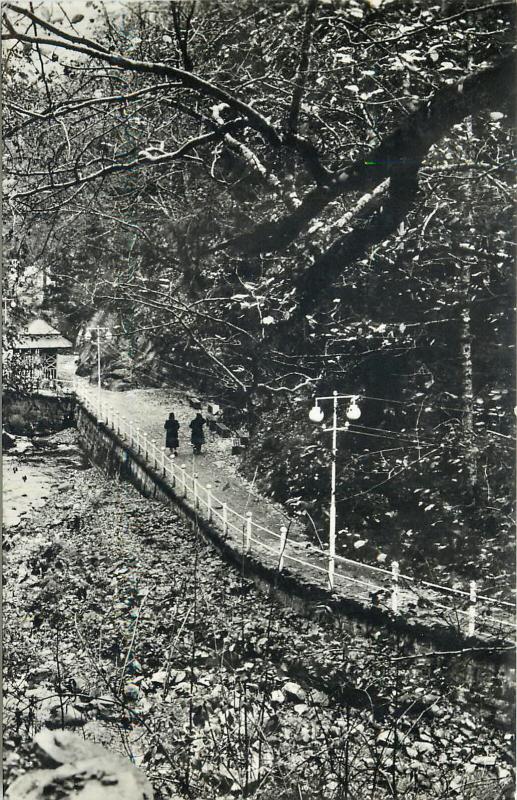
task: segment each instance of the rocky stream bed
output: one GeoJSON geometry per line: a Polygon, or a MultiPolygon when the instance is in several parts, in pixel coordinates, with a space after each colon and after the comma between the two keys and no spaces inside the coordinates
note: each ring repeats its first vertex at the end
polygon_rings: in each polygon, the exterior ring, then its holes
{"type": "MultiPolygon", "coordinates": [[[[40,762],[31,740],[46,730],[71,730],[124,756],[149,777],[156,800],[255,797],[264,800],[360,800],[457,798],[499,800],[513,795],[513,733],[470,702],[472,676],[465,656],[421,654],[386,632],[352,629],[322,606],[316,618],[307,619],[257,591],[245,574],[229,567],[215,551],[171,509],[141,498],[130,485],[114,483],[86,464],[70,431],[51,437],[50,450],[31,454],[6,455],[4,502],[4,692],[4,788],[40,762]],[[19,482],[31,488],[20,492],[19,482]]],[[[493,693],[501,676],[496,668],[487,672],[486,693],[493,693]]]]}

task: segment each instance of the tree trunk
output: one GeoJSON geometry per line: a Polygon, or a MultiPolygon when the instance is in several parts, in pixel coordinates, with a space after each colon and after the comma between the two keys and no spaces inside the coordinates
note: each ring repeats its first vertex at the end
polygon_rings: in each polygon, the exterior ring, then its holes
{"type": "MultiPolygon", "coordinates": [[[[461,359],[461,373],[462,389],[461,394],[463,410],[462,427],[467,473],[467,491],[470,503],[476,502],[478,492],[477,465],[477,449],[475,444],[474,421],[474,410],[473,405],[474,399],[472,353],[471,313],[470,307],[471,299],[471,269],[470,256],[467,255],[462,265],[461,280],[461,288],[462,304],[460,337],[461,359]]],[[[466,195],[466,200],[468,208],[468,217],[469,225],[472,225],[472,212],[471,205],[473,176],[469,171],[466,195]]],[[[467,136],[470,144],[472,141],[472,117],[468,117],[467,122],[467,136]]],[[[472,158],[471,145],[468,149],[468,157],[472,158]]]]}

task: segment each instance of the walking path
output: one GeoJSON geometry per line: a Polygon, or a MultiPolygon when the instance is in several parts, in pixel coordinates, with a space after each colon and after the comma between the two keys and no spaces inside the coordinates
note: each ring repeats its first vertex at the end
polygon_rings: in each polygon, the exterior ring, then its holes
{"type": "MultiPolygon", "coordinates": [[[[171,389],[139,389],[120,393],[101,389],[101,418],[127,442],[163,471],[167,480],[183,493],[190,504],[199,507],[201,515],[211,520],[233,544],[273,569],[287,569],[305,582],[328,588],[328,556],[309,541],[301,524],[287,516],[283,508],[258,494],[252,485],[237,473],[238,458],[230,454],[231,440],[208,434],[202,455],[193,456],[188,423],[197,413],[181,395],[171,389]],[[180,423],[178,458],[164,457],[165,432],[163,424],[172,410],[180,423]]],[[[471,636],[511,639],[515,625],[513,604],[487,597],[472,584],[462,590],[413,579],[411,575],[398,574],[398,565],[385,569],[337,556],[334,589],[335,597],[355,600],[367,607],[378,606],[427,626],[453,628],[471,636]]],[[[97,389],[85,379],[74,378],[78,398],[97,416],[98,404],[97,389]]]]}

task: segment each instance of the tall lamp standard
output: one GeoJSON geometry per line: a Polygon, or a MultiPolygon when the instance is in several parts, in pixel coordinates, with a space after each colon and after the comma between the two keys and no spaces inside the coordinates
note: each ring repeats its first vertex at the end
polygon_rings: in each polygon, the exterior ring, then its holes
{"type": "Polygon", "coordinates": [[[332,432],[331,488],[330,509],[329,535],[328,578],[330,590],[334,589],[335,558],[336,546],[336,467],[337,445],[337,430],[347,431],[350,423],[346,421],[343,428],[337,428],[338,400],[345,400],[349,401],[346,413],[347,419],[353,421],[359,419],[361,415],[361,411],[357,403],[358,395],[340,394],[335,390],[332,396],[321,396],[315,398],[315,403],[308,414],[311,422],[320,423],[324,420],[324,413],[319,404],[322,401],[333,400],[333,412],[332,427],[323,430],[332,432]]]}
{"type": "Polygon", "coordinates": [[[110,341],[114,337],[111,331],[108,327],[96,326],[86,328],[85,337],[86,341],[92,341],[92,331],[95,335],[97,350],[97,402],[98,418],[100,418],[101,402],[101,342],[110,341]]]}
{"type": "Polygon", "coordinates": [[[9,309],[13,310],[16,308],[17,304],[13,297],[3,297],[2,301],[4,316],[4,323],[7,324],[9,320],[9,309]]]}

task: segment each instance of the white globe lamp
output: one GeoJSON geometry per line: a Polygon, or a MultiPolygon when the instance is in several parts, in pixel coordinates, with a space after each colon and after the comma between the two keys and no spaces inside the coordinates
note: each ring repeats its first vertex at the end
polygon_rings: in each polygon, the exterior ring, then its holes
{"type": "Polygon", "coordinates": [[[309,413],[309,417],[312,422],[319,423],[323,422],[324,414],[321,408],[316,403],[311,409],[309,413]]]}
{"type": "Polygon", "coordinates": [[[357,406],[356,398],[352,398],[352,399],[346,413],[347,418],[352,421],[358,420],[361,416],[361,411],[358,405],[357,406]]]}

